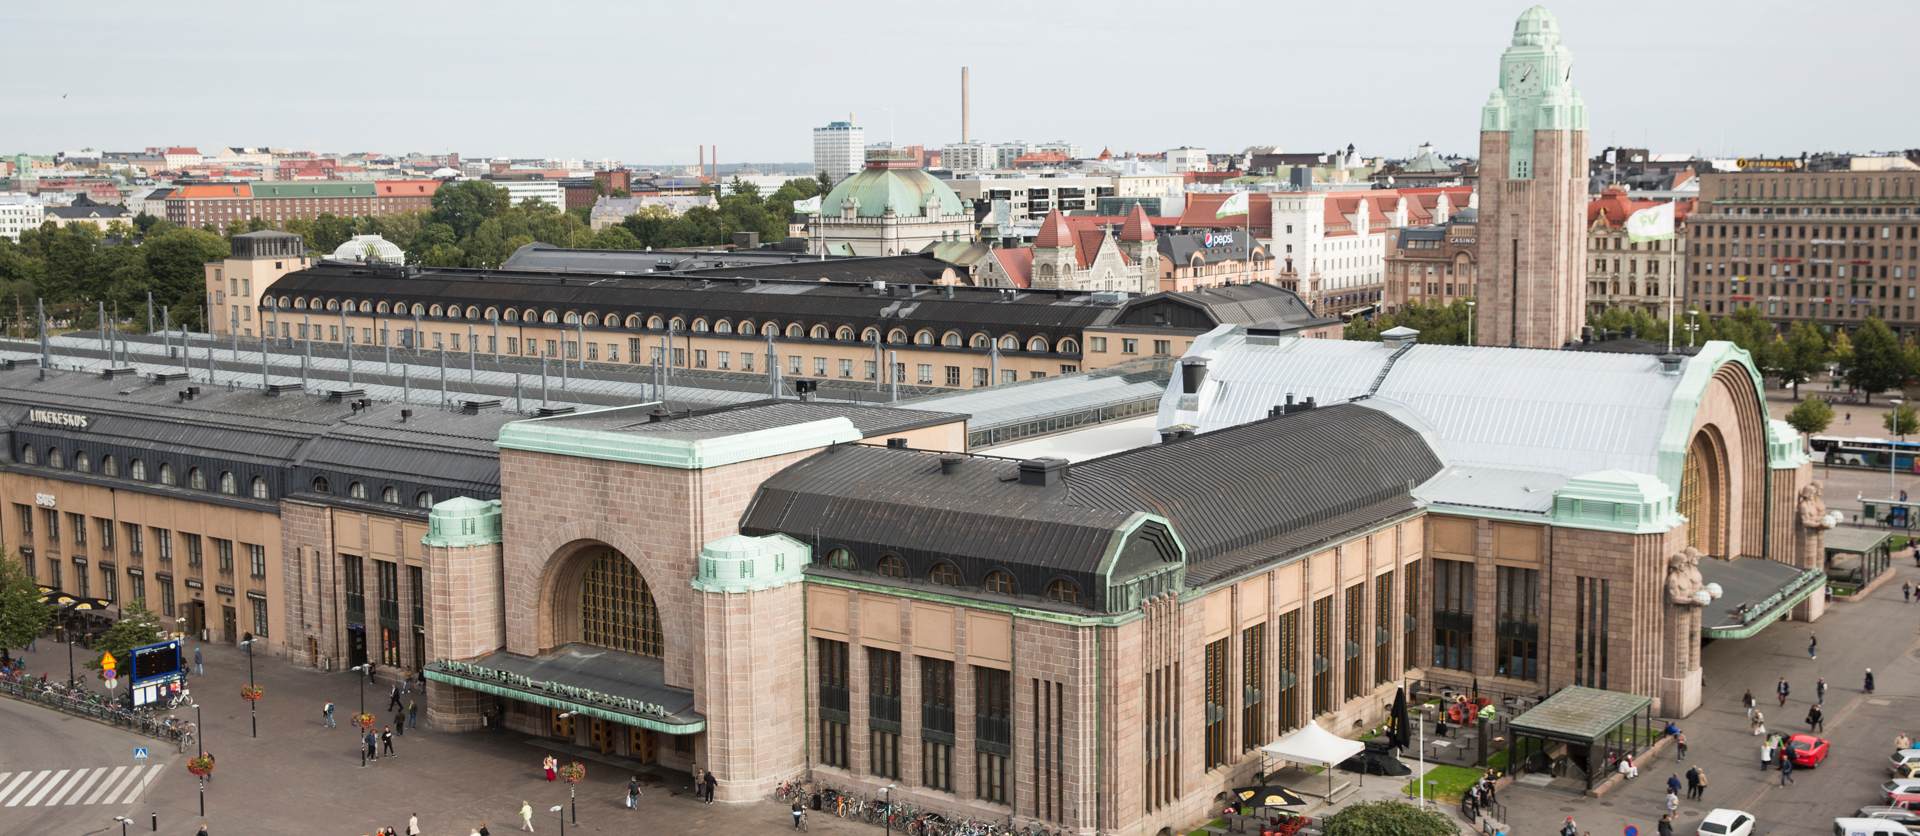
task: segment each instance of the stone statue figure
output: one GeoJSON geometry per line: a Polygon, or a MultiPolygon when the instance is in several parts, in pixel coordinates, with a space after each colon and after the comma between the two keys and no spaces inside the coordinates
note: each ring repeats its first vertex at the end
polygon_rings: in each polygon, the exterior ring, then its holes
{"type": "Polygon", "coordinates": [[[1669,556],[1666,589],[1670,603],[1684,607],[1697,607],[1701,605],[1697,598],[1705,583],[1698,568],[1700,553],[1695,547],[1688,547],[1669,556]]]}
{"type": "Polygon", "coordinates": [[[1830,516],[1822,498],[1822,486],[1815,481],[1799,490],[1796,519],[1798,526],[1798,565],[1804,568],[1822,567],[1825,563],[1823,536],[1825,531],[1834,527],[1836,520],[1830,516]]]}

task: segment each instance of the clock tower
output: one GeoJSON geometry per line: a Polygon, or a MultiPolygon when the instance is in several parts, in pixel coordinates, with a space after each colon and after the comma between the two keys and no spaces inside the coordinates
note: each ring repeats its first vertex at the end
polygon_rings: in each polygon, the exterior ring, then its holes
{"type": "Polygon", "coordinates": [[[1499,65],[1499,82],[1481,113],[1479,189],[1480,269],[1476,288],[1475,337],[1478,345],[1558,348],[1578,338],[1585,321],[1586,202],[1588,189],[1585,104],[1571,83],[1572,54],[1561,42],[1557,19],[1542,6],[1535,6],[1520,15],[1499,65]]]}

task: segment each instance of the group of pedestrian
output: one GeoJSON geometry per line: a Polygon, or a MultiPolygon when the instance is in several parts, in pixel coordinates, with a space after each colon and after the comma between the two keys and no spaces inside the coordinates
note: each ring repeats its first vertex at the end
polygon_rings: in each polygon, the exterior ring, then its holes
{"type": "Polygon", "coordinates": [[[696,800],[700,800],[711,805],[714,801],[714,794],[717,787],[717,779],[712,772],[703,770],[696,764],[693,770],[693,789],[696,800]]]}
{"type": "Polygon", "coordinates": [[[1466,792],[1463,799],[1466,809],[1467,816],[1470,821],[1477,820],[1479,811],[1488,806],[1497,803],[1497,773],[1489,768],[1466,792]]]}
{"type": "Polygon", "coordinates": [[[377,735],[370,727],[363,733],[363,743],[366,763],[376,762],[381,755],[390,758],[397,757],[393,744],[394,733],[392,726],[386,726],[377,735]]]}
{"type": "MultiPolygon", "coordinates": [[[[1697,765],[1689,768],[1685,774],[1686,790],[1686,798],[1690,800],[1698,800],[1702,798],[1708,782],[1705,768],[1697,765]]],[[[1670,779],[1670,784],[1676,783],[1670,779]]]]}
{"type": "MultiPolygon", "coordinates": [[[[421,832],[417,813],[410,815],[404,836],[420,836],[421,832]]],[[[401,836],[401,831],[391,827],[386,827],[375,831],[374,836],[401,836]]]]}

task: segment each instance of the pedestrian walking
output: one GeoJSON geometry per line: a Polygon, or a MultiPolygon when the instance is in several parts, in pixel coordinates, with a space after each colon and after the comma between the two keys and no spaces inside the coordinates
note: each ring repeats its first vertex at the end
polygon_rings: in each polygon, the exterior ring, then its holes
{"type": "Polygon", "coordinates": [[[1669,791],[1665,795],[1666,810],[1669,817],[1677,811],[1679,799],[1675,792],[1669,791]]]}
{"type": "Polygon", "coordinates": [[[1696,799],[1703,799],[1704,791],[1709,784],[1707,770],[1703,767],[1696,767],[1699,774],[1699,786],[1694,797],[1696,799]]]}
{"type": "Polygon", "coordinates": [[[1910,602],[1912,597],[1912,587],[1911,582],[1903,581],[1902,588],[1903,602],[1910,602]]]}
{"type": "Polygon", "coordinates": [[[1687,757],[1689,746],[1687,738],[1683,731],[1674,735],[1677,748],[1678,756],[1678,760],[1685,760],[1687,757]]]}
{"type": "Polygon", "coordinates": [[[204,665],[202,655],[202,650],[200,646],[196,645],[194,652],[194,663],[196,675],[204,675],[204,665]]]}
{"type": "Polygon", "coordinates": [[[1822,676],[1816,680],[1816,703],[1824,703],[1824,699],[1827,689],[1827,684],[1822,676]]]}
{"type": "Polygon", "coordinates": [[[393,728],[398,729],[397,734],[404,736],[405,724],[406,717],[403,711],[396,711],[394,717],[393,728]]]}
{"type": "Polygon", "coordinates": [[[1810,634],[1808,649],[1809,659],[1817,659],[1817,634],[1810,634]]]}
{"type": "Polygon", "coordinates": [[[378,755],[376,735],[370,730],[364,733],[363,740],[363,744],[366,754],[366,759],[370,762],[377,761],[378,755]]]}
{"type": "Polygon", "coordinates": [[[1700,774],[1697,767],[1690,767],[1685,774],[1687,788],[1686,799],[1696,799],[1697,797],[1700,785],[1700,774]]]}
{"type": "Polygon", "coordinates": [[[1790,685],[1784,677],[1778,679],[1776,687],[1776,693],[1779,705],[1783,706],[1787,700],[1790,693],[1790,685]]]}
{"type": "Polygon", "coordinates": [[[408,822],[406,836],[421,836],[417,813],[414,813],[410,815],[408,822]]]}
{"type": "Polygon", "coordinates": [[[409,699],[407,706],[407,725],[417,729],[417,724],[418,706],[417,699],[409,699]]]}
{"type": "Polygon", "coordinates": [[[1780,754],[1779,760],[1780,780],[1779,786],[1785,786],[1793,783],[1792,773],[1794,769],[1793,761],[1789,753],[1783,749],[1780,754]]]}
{"type": "Polygon", "coordinates": [[[336,728],[335,709],[335,704],[331,701],[327,701],[323,707],[323,721],[327,728],[336,728]]]}
{"type": "Polygon", "coordinates": [[[196,833],[196,836],[209,836],[208,826],[203,823],[199,827],[196,833]]]}
{"type": "Polygon", "coordinates": [[[393,729],[389,726],[383,729],[381,737],[383,748],[383,755],[390,757],[395,756],[393,745],[393,729]]]}
{"type": "Polygon", "coordinates": [[[490,836],[490,832],[488,828],[487,823],[483,821],[480,825],[477,831],[477,836],[490,836]]]}
{"type": "Polygon", "coordinates": [[[1810,707],[1807,718],[1807,723],[1811,732],[1818,732],[1823,730],[1824,722],[1824,713],[1821,705],[1817,703],[1810,707]]]}
{"type": "Polygon", "coordinates": [[[546,781],[552,782],[556,779],[557,773],[557,760],[551,755],[543,757],[542,765],[546,781]]]}
{"type": "Polygon", "coordinates": [[[1673,793],[1677,794],[1682,788],[1681,780],[1677,774],[1671,774],[1666,783],[1669,793],[1673,793]]]}
{"type": "Polygon", "coordinates": [[[1751,689],[1747,689],[1743,695],[1742,701],[1745,708],[1747,717],[1750,722],[1752,721],[1756,705],[1754,697],[1751,692],[1751,689]]]}
{"type": "Polygon", "coordinates": [[[1567,816],[1559,832],[1559,836],[1579,836],[1579,829],[1577,824],[1572,816],[1567,816]]]}
{"type": "Polygon", "coordinates": [[[631,777],[627,785],[626,798],[626,805],[628,809],[635,809],[641,791],[639,779],[636,775],[631,777]]]}
{"type": "Polygon", "coordinates": [[[1874,693],[1875,685],[1874,675],[1871,668],[1867,668],[1864,677],[1864,692],[1870,695],[1874,693]]]}
{"type": "Polygon", "coordinates": [[[533,811],[529,802],[523,800],[522,806],[520,809],[520,817],[522,821],[522,829],[529,832],[534,832],[532,817],[533,811]]]}
{"type": "Polygon", "coordinates": [[[1912,738],[1904,732],[1896,733],[1894,740],[1896,752],[1912,748],[1912,738]]]}
{"type": "Polygon", "coordinates": [[[795,799],[791,804],[791,813],[793,820],[793,829],[804,831],[805,829],[804,823],[805,809],[800,799],[795,799]]]}
{"type": "Polygon", "coordinates": [[[1765,736],[1767,732],[1764,713],[1756,710],[1751,715],[1752,724],[1751,731],[1754,736],[1765,736]]]}
{"type": "Polygon", "coordinates": [[[706,773],[705,784],[705,795],[706,803],[710,805],[714,803],[715,792],[717,788],[717,780],[714,773],[710,770],[706,773]]]}
{"type": "Polygon", "coordinates": [[[1657,836],[1673,836],[1674,832],[1672,823],[1673,815],[1670,813],[1661,818],[1657,825],[1657,836]]]}
{"type": "Polygon", "coordinates": [[[1763,740],[1760,747],[1760,761],[1759,766],[1762,771],[1766,771],[1771,765],[1771,761],[1773,753],[1773,747],[1770,740],[1763,740]]]}
{"type": "Polygon", "coordinates": [[[692,766],[691,773],[693,780],[693,794],[697,800],[704,800],[705,782],[705,773],[697,763],[692,766]]]}
{"type": "Polygon", "coordinates": [[[399,710],[403,708],[400,695],[400,686],[397,682],[392,688],[390,692],[390,699],[389,710],[399,710]]]}

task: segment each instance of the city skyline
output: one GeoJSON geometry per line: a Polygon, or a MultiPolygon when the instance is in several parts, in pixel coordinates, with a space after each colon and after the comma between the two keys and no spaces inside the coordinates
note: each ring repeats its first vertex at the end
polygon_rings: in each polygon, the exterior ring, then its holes
{"type": "MultiPolygon", "coordinates": [[[[717,145],[721,162],[801,162],[810,158],[810,129],[850,114],[867,129],[867,141],[937,146],[960,140],[959,66],[973,67],[973,138],[986,141],[1055,140],[1142,153],[1190,144],[1224,152],[1258,144],[1317,151],[1354,143],[1363,153],[1405,157],[1424,141],[1449,154],[1474,154],[1476,126],[1469,116],[1496,80],[1483,56],[1502,47],[1523,4],[1475,2],[1449,17],[1426,16],[1423,4],[1393,3],[1359,20],[1342,9],[1220,4],[1192,17],[1199,36],[1152,39],[1153,6],[1094,14],[1091,5],[985,8],[979,19],[1036,23],[958,24],[943,32],[960,48],[932,55],[900,46],[943,37],[942,28],[871,4],[851,4],[829,18],[769,3],[730,7],[725,18],[703,6],[632,10],[565,6],[541,22],[462,5],[462,16],[438,23],[435,4],[415,9],[399,22],[342,27],[339,20],[392,18],[390,6],[348,2],[327,20],[302,12],[211,3],[183,38],[177,21],[152,8],[111,1],[100,8],[95,29],[148,71],[129,77],[124,62],[106,61],[0,83],[0,108],[11,114],[7,153],[179,144],[272,146],[326,150],[610,158],[639,163],[691,164],[700,145],[717,145]],[[631,32],[642,46],[584,47],[575,33],[631,32]],[[508,50],[516,60],[486,58],[489,50],[508,50]]],[[[1877,58],[1895,49],[1898,26],[1859,27],[1853,21],[1912,15],[1891,1],[1858,4],[1853,15],[1790,19],[1787,5],[1771,2],[1731,20],[1711,9],[1637,2],[1605,6],[1550,5],[1580,61],[1574,72],[1593,115],[1592,146],[1621,145],[1712,156],[1903,148],[1920,116],[1884,109],[1849,80],[1878,76],[1877,58]],[[1773,90],[1834,90],[1817,100],[1795,99],[1792,118],[1781,117],[1773,90]]],[[[54,6],[0,10],[0,23],[22,33],[66,25],[54,6]]],[[[55,38],[33,38],[15,52],[28,62],[56,67],[66,55],[55,38]]]]}

